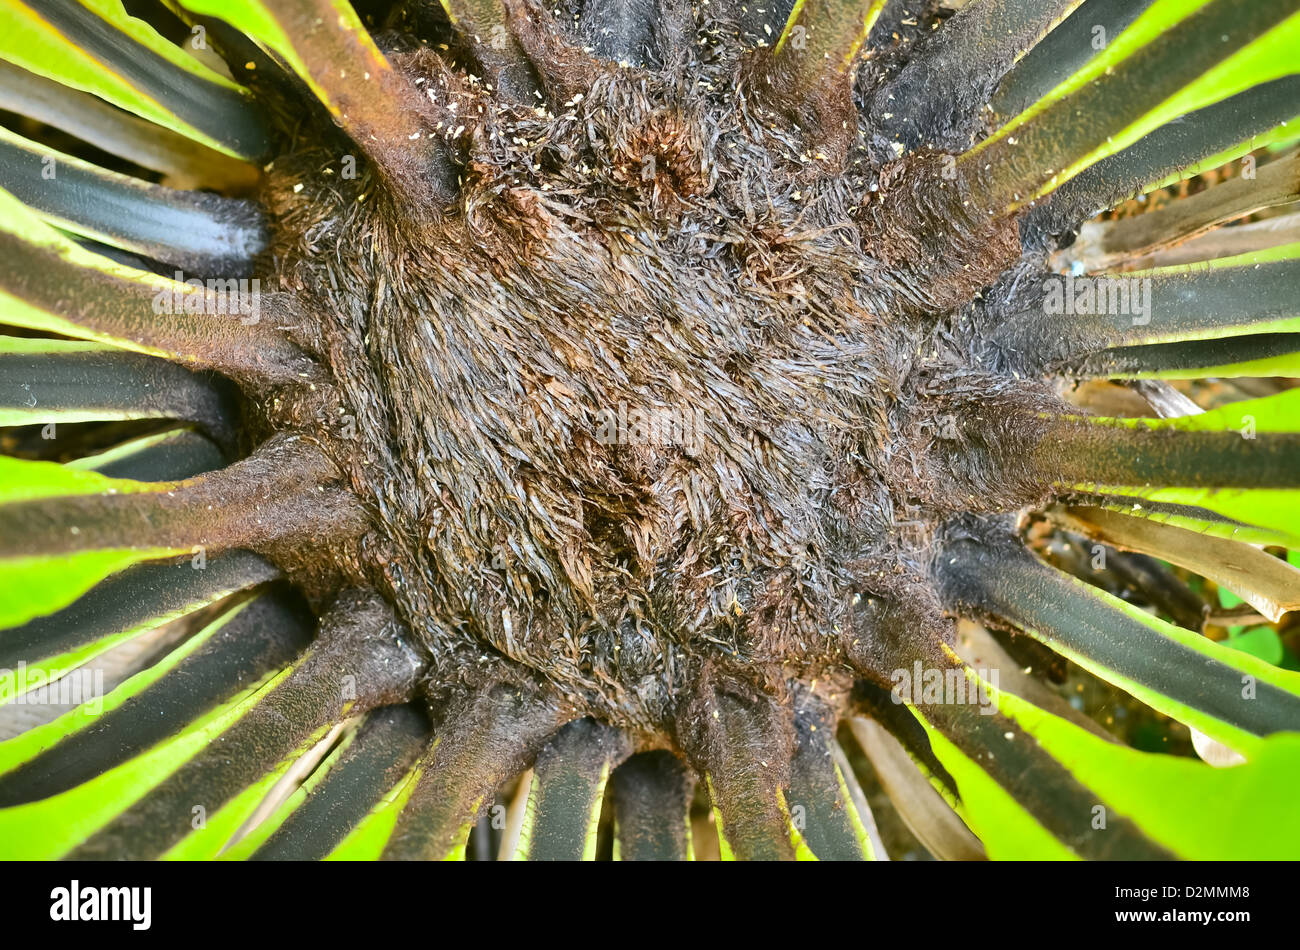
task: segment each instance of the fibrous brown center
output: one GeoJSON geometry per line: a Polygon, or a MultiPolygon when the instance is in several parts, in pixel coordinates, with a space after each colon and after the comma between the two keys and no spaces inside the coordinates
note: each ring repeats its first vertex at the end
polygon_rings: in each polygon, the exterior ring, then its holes
{"type": "Polygon", "coordinates": [[[898,587],[891,578],[923,573],[932,531],[947,512],[1014,507],[1042,490],[1040,479],[1016,475],[1014,435],[971,430],[968,407],[978,398],[1033,403],[1020,384],[981,372],[971,359],[977,331],[950,316],[1020,254],[1013,223],[986,224],[967,209],[946,157],[933,152],[881,167],[855,152],[839,167],[775,109],[725,77],[737,73],[722,55],[692,88],[664,84],[655,74],[612,66],[593,70],[583,91],[556,102],[512,103],[423,50],[393,59],[452,121],[429,130],[464,150],[456,204],[439,215],[415,215],[377,190],[368,175],[347,178],[345,159],[315,145],[276,162],[269,203],[281,214],[280,250],[319,319],[306,342],[327,361],[336,387],[315,411],[291,419],[324,442],[373,512],[374,528],[344,569],[386,592],[429,653],[433,678],[452,684],[506,658],[557,685],[579,708],[626,728],[658,731],[673,717],[680,688],[711,668],[737,667],[777,685],[793,673],[817,679],[840,661],[857,597],[898,587]]]}

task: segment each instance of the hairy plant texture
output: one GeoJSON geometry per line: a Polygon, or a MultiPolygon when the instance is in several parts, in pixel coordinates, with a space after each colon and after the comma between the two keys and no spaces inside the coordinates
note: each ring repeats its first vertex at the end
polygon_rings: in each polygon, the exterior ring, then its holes
{"type": "Polygon", "coordinates": [[[1283,797],[1300,771],[1300,679],[1290,612],[1300,603],[1300,390],[1300,259],[1296,0],[1157,0],[1132,6],[1101,0],[801,0],[772,7],[680,0],[407,0],[353,6],[342,0],[0,0],[0,323],[0,569],[0,666],[24,670],[0,695],[3,716],[106,669],[113,686],[0,734],[0,826],[12,856],[334,858],[886,858],[893,844],[946,858],[1296,856],[1300,824],[1283,797]],[[1143,751],[1061,699],[1063,682],[1127,694],[1122,708],[1160,722],[1199,756],[1143,751]],[[1225,796],[1250,804],[1207,835],[1198,809],[1225,796]],[[886,846],[867,795],[885,802],[886,846]]]}

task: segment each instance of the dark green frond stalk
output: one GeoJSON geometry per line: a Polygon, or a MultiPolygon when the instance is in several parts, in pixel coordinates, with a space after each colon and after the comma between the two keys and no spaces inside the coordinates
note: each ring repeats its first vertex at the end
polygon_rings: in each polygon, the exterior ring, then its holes
{"type": "Polygon", "coordinates": [[[836,717],[828,705],[810,691],[802,688],[795,690],[795,747],[786,799],[792,824],[818,860],[861,860],[886,858],[871,812],[835,736],[836,717]]]}
{"type": "Polygon", "coordinates": [[[856,58],[885,4],[885,0],[797,0],[774,46],[773,53],[784,58],[798,77],[797,88],[806,95],[813,92],[818,83],[832,77],[848,75],[854,66],[856,58]]]}
{"type": "Polygon", "coordinates": [[[10,338],[0,338],[0,425],[49,424],[125,419],[168,418],[199,423],[222,445],[233,444],[236,410],[232,392],[217,379],[208,378],[157,358],[85,344],[48,343],[48,347],[5,345],[10,338]]]}
{"type": "Polygon", "coordinates": [[[70,467],[94,471],[111,478],[126,479],[148,482],[176,481],[209,472],[226,466],[228,459],[212,441],[190,428],[176,428],[159,433],[130,440],[97,454],[70,462],[70,467]]]}
{"type": "Polygon", "coordinates": [[[1212,266],[1072,277],[1046,274],[1034,279],[1026,298],[1036,305],[1013,314],[992,330],[991,338],[1008,352],[1017,353],[1031,372],[1056,369],[1106,349],[1152,343],[1174,343],[1283,330],[1290,332],[1300,327],[1300,303],[1294,291],[1300,280],[1300,257],[1251,255],[1217,262],[1212,266]]]}
{"type": "Polygon", "coordinates": [[[196,830],[192,823],[193,808],[200,806],[215,819],[225,805],[299,749],[323,735],[330,726],[377,707],[407,700],[416,683],[421,663],[399,633],[390,609],[374,594],[344,594],[322,619],[319,636],[296,667],[217,739],[69,855],[81,859],[127,858],[144,859],[159,857],[196,830]]]}
{"type": "Polygon", "coordinates": [[[1015,62],[1083,1],[1079,0],[974,0],[949,20],[929,43],[922,47],[902,71],[873,94],[870,112],[878,134],[910,151],[926,144],[949,151],[968,148],[980,111],[992,90],[1015,62]]]}
{"type": "Polygon", "coordinates": [[[121,266],[79,247],[38,220],[4,191],[0,191],[0,292],[10,298],[3,306],[3,319],[9,324],[104,342],[222,372],[242,381],[296,382],[318,378],[319,368],[275,326],[297,324],[296,299],[281,293],[262,293],[259,285],[226,278],[201,288],[121,266]]]}
{"type": "Polygon", "coordinates": [[[1042,244],[1050,235],[1064,235],[1077,229],[1081,221],[1118,204],[1169,177],[1182,177],[1186,169],[1229,150],[1239,154],[1250,150],[1255,139],[1285,125],[1300,130],[1300,76],[1289,76],[1266,82],[1217,103],[1183,115],[1153,131],[1126,148],[1086,168],[1058,188],[1047,201],[1029,211],[1021,228],[1028,244],[1042,244]]]}
{"type": "Polygon", "coordinates": [[[537,79],[526,54],[510,29],[507,12],[502,0],[439,0],[448,17],[488,77],[488,86],[512,98],[534,106],[542,103],[535,94],[538,90],[537,79]]]}
{"type": "Polygon", "coordinates": [[[1294,0],[1262,0],[1245,8],[1229,0],[1211,0],[1091,80],[1060,98],[1032,108],[964,155],[959,164],[977,172],[983,194],[979,205],[991,212],[1018,208],[1048,194],[1089,166],[1141,135],[1143,122],[1159,125],[1159,107],[1193,85],[1209,71],[1284,24],[1298,12],[1294,0]]]}
{"type": "Polygon", "coordinates": [[[605,788],[610,773],[632,750],[626,734],[585,718],[569,724],[552,737],[539,753],[534,767],[521,831],[514,854],[517,858],[531,860],[594,860],[596,853],[596,838],[605,788]]]}
{"type": "Polygon", "coordinates": [[[180,191],[144,182],[129,176],[113,173],[0,129],[0,187],[65,231],[89,237],[187,271],[192,276],[217,277],[248,277],[251,260],[265,248],[267,236],[260,209],[251,203],[200,192],[180,191]]]}
{"type": "Polygon", "coordinates": [[[0,506],[0,558],[31,558],[128,547],[142,551],[188,553],[198,546],[211,553],[237,547],[277,551],[295,562],[303,545],[343,542],[358,535],[367,522],[357,500],[337,485],[338,472],[315,446],[296,438],[277,438],[252,456],[224,470],[177,483],[148,484],[138,490],[24,501],[0,506]]]}
{"type": "Polygon", "coordinates": [[[0,10],[0,58],[50,79],[100,96],[133,113],[235,156],[248,159],[262,159],[271,148],[268,127],[247,91],[203,66],[157,34],[145,21],[128,16],[120,4],[89,5],[67,0],[27,0],[5,4],[0,10]]]}
{"type": "MultiPolygon", "coordinates": [[[[1146,835],[1137,824],[1125,816],[1111,814],[1102,835],[1092,823],[1101,798],[1044,748],[1016,722],[999,712],[989,715],[989,708],[975,702],[916,703],[916,712],[966,758],[1002,788],[1007,794],[1055,839],[1079,857],[1092,860],[1170,860],[1174,855],[1146,835]]],[[[965,675],[965,669],[955,662],[951,668],[954,674],[965,675]]]]}
{"type": "Polygon", "coordinates": [[[1293,488],[1300,484],[1300,433],[1244,433],[1240,431],[1173,431],[1142,426],[1108,425],[1069,419],[1056,423],[1035,450],[1034,457],[1044,470],[1053,472],[1058,486],[1067,489],[1089,490],[1083,486],[1180,486],[1214,488],[1293,488]]]}
{"type": "Polygon", "coordinates": [[[448,147],[435,128],[441,112],[420,89],[392,68],[347,0],[181,0],[182,5],[193,13],[235,19],[259,44],[305,81],[336,122],[378,168],[385,180],[407,202],[417,202],[425,210],[451,197],[435,184],[443,177],[435,172],[448,162],[448,147]]]}
{"type": "Polygon", "coordinates": [[[413,704],[388,706],[371,713],[348,748],[322,779],[314,783],[304,800],[251,856],[251,860],[319,860],[329,854],[364,818],[371,807],[400,780],[417,758],[428,739],[429,725],[426,715],[413,704]]]}
{"type": "MultiPolygon", "coordinates": [[[[56,795],[97,777],[173,736],[237,693],[291,662],[310,640],[310,620],[276,596],[261,596],[218,619],[142,673],[123,684],[106,699],[110,707],[76,727],[0,775],[0,807],[9,807],[56,795]]],[[[157,582],[160,569],[172,583],[181,569],[201,580],[203,572],[191,570],[188,560],[183,566],[147,567],[107,583],[89,598],[49,620],[66,621],[97,606],[104,607],[108,594],[132,595],[153,600],[156,610],[159,590],[143,585],[157,582]]],[[[101,629],[125,626],[138,618],[120,601],[96,620],[101,629]]],[[[213,558],[208,570],[220,578],[225,567],[213,558]]]]}
{"type": "Polygon", "coordinates": [[[547,737],[567,718],[558,709],[519,689],[502,685],[462,696],[444,708],[431,745],[416,767],[418,778],[381,857],[387,860],[439,860],[458,857],[478,816],[504,781],[520,771],[547,737]]]}
{"type": "Polygon", "coordinates": [[[1068,367],[1071,372],[1083,376],[1167,379],[1221,377],[1300,377],[1300,333],[1264,333],[1213,339],[1103,349],[1068,367]]]}
{"type": "Polygon", "coordinates": [[[72,655],[81,656],[84,648],[115,643],[188,614],[233,593],[266,583],[278,576],[278,571],[264,560],[246,552],[236,551],[207,559],[199,570],[191,559],[138,565],[106,580],[66,608],[5,631],[0,639],[0,668],[13,669],[20,663],[72,655]]]}
{"type": "Polygon", "coordinates": [[[109,154],[118,156],[142,167],[166,174],[172,187],[185,188],[203,187],[223,191],[246,191],[256,184],[260,171],[254,166],[116,108],[96,96],[65,86],[0,59],[0,108],[33,119],[77,137],[109,154]]]}
{"type": "Polygon", "coordinates": [[[857,133],[857,116],[851,99],[853,70],[859,51],[884,5],[884,0],[797,0],[774,48],[753,50],[749,64],[749,79],[758,98],[796,121],[804,132],[807,156],[832,170],[842,165],[857,133]]]}
{"type": "Polygon", "coordinates": [[[1027,108],[1069,77],[1106,46],[1151,5],[1155,0],[1086,0],[1021,58],[1003,79],[988,103],[999,125],[1027,108]]]}
{"type": "Polygon", "coordinates": [[[706,781],[719,823],[718,832],[724,858],[743,860],[791,860],[795,858],[795,837],[783,791],[788,784],[794,744],[790,713],[765,694],[747,688],[709,683],[688,709],[678,728],[687,752],[706,781]]]}
{"type": "Polygon", "coordinates": [[[1157,709],[1241,751],[1253,750],[1260,736],[1300,727],[1300,675],[1283,671],[1163,621],[1048,566],[1022,547],[1014,538],[993,535],[950,542],[935,563],[946,601],[953,609],[969,611],[1023,631],[1157,709]]]}
{"type": "Polygon", "coordinates": [[[611,778],[615,820],[616,854],[618,859],[627,861],[688,860],[691,853],[689,818],[690,804],[695,785],[694,778],[675,755],[666,751],[637,754],[614,770],[611,778]]]}

